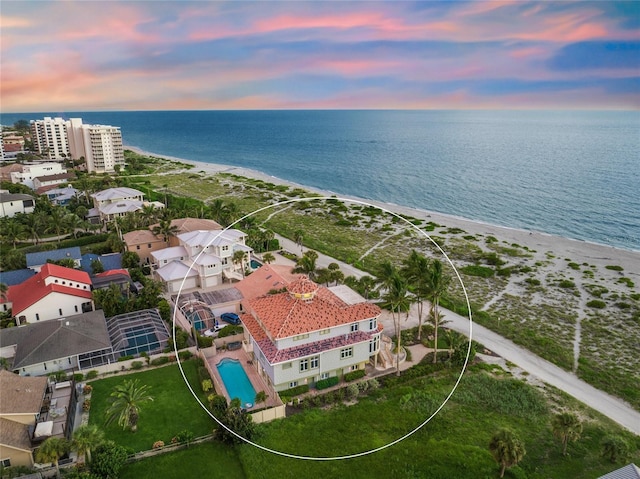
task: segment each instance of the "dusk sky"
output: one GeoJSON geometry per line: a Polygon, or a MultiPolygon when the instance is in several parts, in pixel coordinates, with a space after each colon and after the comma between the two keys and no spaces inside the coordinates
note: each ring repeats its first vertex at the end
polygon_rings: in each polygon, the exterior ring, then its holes
{"type": "Polygon", "coordinates": [[[230,109],[476,109],[580,108],[585,109],[640,109],[640,1],[617,2],[433,1],[411,2],[300,2],[58,1],[54,2],[1,0],[1,108],[3,112],[230,109]]]}

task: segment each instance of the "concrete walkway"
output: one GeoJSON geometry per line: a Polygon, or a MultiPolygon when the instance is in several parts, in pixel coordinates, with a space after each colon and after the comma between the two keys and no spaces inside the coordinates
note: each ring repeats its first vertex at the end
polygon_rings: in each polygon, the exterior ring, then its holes
{"type": "MultiPolygon", "coordinates": [[[[513,363],[542,381],[563,391],[616,422],[636,435],[640,435],[640,413],[625,402],[588,384],[572,373],[564,370],[541,358],[524,348],[488,329],[475,323],[471,327],[468,319],[446,309],[441,309],[445,317],[446,326],[468,336],[472,332],[472,338],[482,344],[488,349],[505,359],[513,363]]],[[[353,275],[358,278],[368,274],[349,265],[318,252],[317,266],[322,269],[332,262],[338,263],[345,276],[353,275]]],[[[292,241],[276,235],[283,249],[299,255],[308,248],[301,248],[292,241]]],[[[391,315],[384,311],[380,319],[387,335],[392,336],[394,330],[391,315]]],[[[402,330],[418,326],[417,313],[414,305],[407,321],[402,322],[402,330]]],[[[406,368],[420,361],[413,354],[413,361],[404,363],[406,368]]]]}

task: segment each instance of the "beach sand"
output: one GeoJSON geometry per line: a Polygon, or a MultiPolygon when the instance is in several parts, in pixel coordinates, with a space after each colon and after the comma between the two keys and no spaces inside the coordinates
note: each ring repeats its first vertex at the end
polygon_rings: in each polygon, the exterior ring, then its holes
{"type": "Polygon", "coordinates": [[[493,236],[509,244],[517,244],[535,251],[536,260],[549,262],[547,252],[551,252],[559,260],[555,269],[560,270],[566,267],[565,257],[578,264],[588,263],[597,267],[598,271],[608,276],[608,279],[615,280],[623,276],[630,277],[635,284],[640,284],[640,251],[633,251],[585,241],[571,239],[539,232],[504,227],[466,219],[450,215],[371,200],[364,200],[360,198],[344,195],[291,182],[255,170],[234,166],[201,162],[158,154],[127,146],[126,148],[144,155],[152,156],[194,165],[196,171],[203,171],[207,174],[227,173],[281,185],[301,188],[325,196],[335,196],[358,201],[363,201],[392,212],[434,222],[450,228],[459,228],[471,235],[493,236]],[[622,272],[607,270],[607,265],[618,265],[624,268],[622,272]]]}

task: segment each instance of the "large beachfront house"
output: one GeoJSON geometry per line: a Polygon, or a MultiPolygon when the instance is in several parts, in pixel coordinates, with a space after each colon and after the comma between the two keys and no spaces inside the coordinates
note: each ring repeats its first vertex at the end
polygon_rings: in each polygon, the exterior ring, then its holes
{"type": "MultiPolygon", "coordinates": [[[[259,372],[279,391],[305,384],[312,386],[319,380],[342,375],[350,371],[364,368],[367,362],[379,352],[382,326],[377,323],[381,311],[379,307],[366,301],[351,289],[343,285],[329,288],[316,284],[305,276],[283,285],[280,278],[272,293],[243,301],[243,307],[246,312],[241,318],[249,338],[249,349],[254,354],[259,372]]],[[[277,275],[264,277],[271,282],[277,275]]],[[[262,274],[268,273],[268,266],[262,274]]]]}
{"type": "Polygon", "coordinates": [[[118,217],[124,216],[128,213],[142,210],[143,206],[152,205],[156,208],[164,208],[164,204],[160,202],[150,202],[144,201],[144,193],[135,189],[126,187],[118,187],[100,191],[91,195],[94,206],[89,212],[88,217],[99,217],[101,222],[106,223],[112,221],[118,217]]]}
{"type": "Polygon", "coordinates": [[[186,292],[197,289],[206,289],[216,287],[223,284],[224,280],[242,280],[242,273],[248,262],[252,249],[245,244],[246,234],[239,230],[229,229],[230,230],[213,231],[197,230],[177,235],[179,245],[151,252],[154,274],[163,283],[168,293],[175,293],[181,290],[186,292]],[[233,263],[233,256],[236,251],[241,251],[245,253],[245,259],[240,263],[233,263]]]}

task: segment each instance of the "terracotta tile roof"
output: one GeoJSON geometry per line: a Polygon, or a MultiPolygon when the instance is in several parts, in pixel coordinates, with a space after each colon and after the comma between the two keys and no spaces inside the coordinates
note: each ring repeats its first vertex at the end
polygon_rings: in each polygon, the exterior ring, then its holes
{"type": "Polygon", "coordinates": [[[17,375],[5,370],[0,370],[0,398],[0,415],[17,414],[34,414],[39,413],[46,390],[48,381],[46,377],[25,377],[17,375]]]}
{"type": "Polygon", "coordinates": [[[146,243],[154,243],[159,242],[164,243],[164,240],[160,236],[153,234],[153,232],[149,230],[136,230],[124,234],[123,237],[124,242],[129,246],[141,244],[146,243]]]}
{"type": "Polygon", "coordinates": [[[353,332],[347,335],[343,335],[285,349],[277,349],[276,345],[269,338],[256,319],[249,314],[242,315],[242,323],[247,329],[271,365],[321,353],[329,350],[346,347],[363,342],[369,342],[373,336],[381,331],[377,330],[368,332],[362,331],[353,332]]]}
{"type": "Polygon", "coordinates": [[[8,300],[13,303],[12,308],[13,316],[17,315],[49,294],[55,292],[81,297],[91,300],[92,296],[90,289],[91,281],[89,275],[85,272],[55,265],[51,263],[47,263],[42,268],[40,272],[20,284],[9,287],[7,294],[8,300]],[[72,281],[85,284],[89,287],[86,290],[59,284],[53,283],[46,285],[44,279],[50,276],[53,276],[72,281]]]}
{"type": "Polygon", "coordinates": [[[250,275],[246,277],[241,281],[234,285],[241,293],[246,301],[265,295],[271,290],[278,290],[284,288],[291,282],[301,277],[301,275],[292,273],[292,267],[281,265],[273,265],[265,264],[250,275]]]}
{"type": "MultiPolygon", "coordinates": [[[[363,320],[379,316],[381,312],[379,306],[366,302],[352,305],[348,305],[325,287],[316,285],[317,291],[311,299],[300,299],[288,292],[257,298],[249,301],[249,310],[254,312],[265,330],[266,334],[274,340],[281,339],[363,320]]],[[[306,290],[310,287],[308,278],[303,278],[291,284],[289,288],[306,290]]]]}
{"type": "Polygon", "coordinates": [[[28,432],[28,426],[24,424],[0,417],[0,444],[17,449],[31,452],[31,445],[28,432]]]}
{"type": "Polygon", "coordinates": [[[95,277],[105,277],[118,274],[122,274],[127,276],[131,276],[130,275],[127,269],[113,269],[115,270],[111,270],[105,271],[101,273],[96,274],[95,277]]]}

